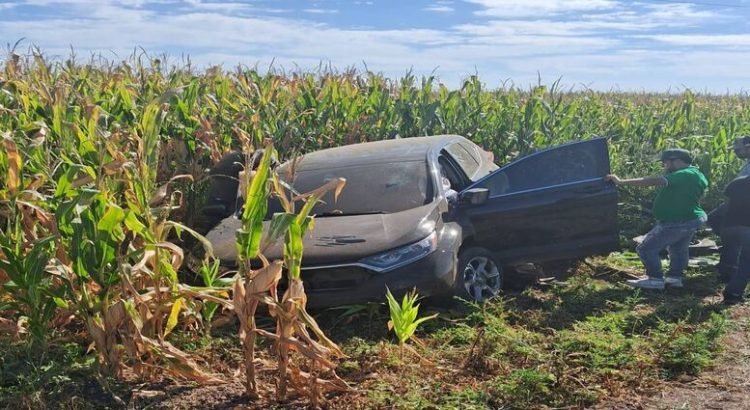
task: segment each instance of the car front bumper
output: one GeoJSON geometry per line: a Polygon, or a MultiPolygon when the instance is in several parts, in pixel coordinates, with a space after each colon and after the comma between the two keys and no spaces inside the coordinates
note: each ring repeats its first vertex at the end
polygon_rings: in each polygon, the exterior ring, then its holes
{"type": "Polygon", "coordinates": [[[302,268],[302,278],[308,298],[308,307],[317,308],[369,302],[385,302],[386,287],[397,297],[416,287],[421,296],[444,294],[452,289],[455,279],[458,243],[454,238],[443,237],[439,241],[436,250],[423,258],[402,267],[387,272],[379,273],[357,265],[302,268]]]}

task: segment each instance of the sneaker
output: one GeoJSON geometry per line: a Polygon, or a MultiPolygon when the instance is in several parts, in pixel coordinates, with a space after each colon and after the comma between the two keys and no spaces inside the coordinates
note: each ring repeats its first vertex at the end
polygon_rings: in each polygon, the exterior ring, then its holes
{"type": "Polygon", "coordinates": [[[683,283],[682,278],[672,277],[667,276],[664,280],[665,285],[670,287],[677,288],[681,288],[683,287],[683,283]]]}
{"type": "Polygon", "coordinates": [[[640,279],[632,280],[627,280],[626,283],[630,286],[645,289],[664,289],[665,285],[665,281],[663,279],[653,278],[648,277],[640,279]]]}

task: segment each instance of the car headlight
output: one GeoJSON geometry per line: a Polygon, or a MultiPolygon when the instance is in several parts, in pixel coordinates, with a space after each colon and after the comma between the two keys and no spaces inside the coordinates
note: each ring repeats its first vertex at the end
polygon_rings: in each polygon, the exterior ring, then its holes
{"type": "Polygon", "coordinates": [[[430,235],[418,242],[377,255],[360,260],[360,264],[378,272],[383,272],[394,269],[415,261],[424,257],[435,251],[437,244],[437,234],[434,230],[430,235]]]}

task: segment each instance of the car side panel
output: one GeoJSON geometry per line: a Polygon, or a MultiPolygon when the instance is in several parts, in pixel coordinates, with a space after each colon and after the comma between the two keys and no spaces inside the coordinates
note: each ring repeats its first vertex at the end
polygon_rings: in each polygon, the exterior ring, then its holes
{"type": "Polygon", "coordinates": [[[473,240],[492,250],[504,261],[523,261],[573,258],[615,249],[619,241],[617,221],[617,190],[612,184],[604,181],[603,176],[610,171],[605,139],[597,139],[557,147],[535,154],[532,160],[523,158],[497,171],[469,188],[477,187],[490,189],[490,198],[486,203],[476,206],[463,205],[459,208],[459,217],[473,234],[473,240]],[[570,164],[550,164],[561,169],[543,170],[540,181],[534,180],[534,173],[546,165],[548,159],[568,159],[570,164]],[[525,185],[531,189],[519,189],[525,185]]]}
{"type": "Polygon", "coordinates": [[[602,181],[590,181],[570,186],[558,187],[515,195],[493,198],[483,205],[463,208],[461,219],[471,227],[475,241],[495,252],[500,259],[506,261],[548,260],[578,257],[614,249],[618,245],[617,218],[617,191],[602,181]]]}

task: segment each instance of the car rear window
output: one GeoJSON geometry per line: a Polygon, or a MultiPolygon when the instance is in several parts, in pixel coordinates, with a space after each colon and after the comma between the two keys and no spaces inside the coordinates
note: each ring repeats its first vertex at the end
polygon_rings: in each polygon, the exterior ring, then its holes
{"type": "MultiPolygon", "coordinates": [[[[368,164],[334,168],[307,170],[298,170],[290,184],[299,193],[309,192],[338,177],[345,178],[347,182],[337,201],[334,201],[333,194],[329,192],[322,198],[325,203],[319,203],[313,210],[313,214],[339,214],[390,213],[403,211],[424,205],[432,201],[434,195],[426,161],[409,161],[407,162],[368,164]]],[[[269,215],[282,210],[278,201],[273,200],[269,205],[269,215]]],[[[283,168],[279,173],[284,176],[283,168]]]]}

